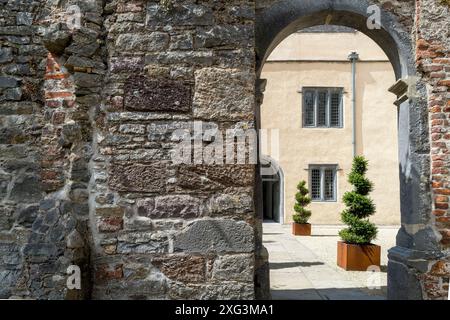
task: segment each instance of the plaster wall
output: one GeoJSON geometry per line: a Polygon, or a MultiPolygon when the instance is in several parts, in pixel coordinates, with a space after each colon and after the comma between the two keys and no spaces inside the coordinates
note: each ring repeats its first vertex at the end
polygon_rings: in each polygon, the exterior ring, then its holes
{"type": "Polygon", "coordinates": [[[270,56],[263,69],[262,78],[267,79],[264,103],[261,108],[262,129],[279,129],[280,134],[279,145],[280,158],[279,163],[284,173],[285,181],[285,222],[291,223],[297,183],[301,180],[309,181],[308,165],[313,164],[336,164],[339,168],[337,179],[337,202],[314,202],[309,206],[313,213],[311,222],[317,224],[340,224],[340,213],[345,207],[341,200],[344,193],[353,189],[346,179],[352,164],[352,84],[351,63],[346,60],[348,52],[355,50],[361,53],[361,60],[357,65],[357,125],[356,129],[357,141],[357,153],[366,156],[370,162],[368,177],[376,184],[372,195],[377,207],[377,213],[370,219],[380,225],[396,225],[400,223],[400,205],[397,130],[397,108],[393,103],[396,97],[387,91],[395,81],[392,67],[383,52],[367,36],[359,33],[296,33],[286,39],[270,56]],[[302,87],[342,87],[344,92],[343,101],[343,128],[302,128],[302,87]]]}

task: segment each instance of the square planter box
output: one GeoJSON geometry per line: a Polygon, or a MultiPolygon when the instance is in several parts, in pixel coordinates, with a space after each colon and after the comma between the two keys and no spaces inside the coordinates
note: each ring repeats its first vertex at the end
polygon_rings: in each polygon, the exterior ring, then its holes
{"type": "Polygon", "coordinates": [[[300,224],[293,222],[292,225],[292,231],[293,235],[300,236],[310,236],[311,234],[311,224],[300,224]]]}
{"type": "Polygon", "coordinates": [[[367,245],[348,244],[339,240],[337,247],[337,262],[338,266],[348,271],[367,271],[370,266],[376,266],[380,267],[381,253],[381,246],[371,244],[367,245]]]}

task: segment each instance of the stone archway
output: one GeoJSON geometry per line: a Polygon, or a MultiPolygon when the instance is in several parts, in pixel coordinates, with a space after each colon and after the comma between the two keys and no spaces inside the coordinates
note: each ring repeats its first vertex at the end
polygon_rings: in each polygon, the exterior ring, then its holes
{"type": "MultiPolygon", "coordinates": [[[[324,24],[341,25],[359,30],[376,42],[384,51],[392,63],[397,80],[391,91],[400,97],[396,104],[399,106],[399,133],[401,212],[402,227],[397,237],[397,246],[390,250],[388,273],[388,299],[423,299],[423,273],[427,272],[428,261],[440,259],[441,251],[437,234],[433,225],[430,183],[430,151],[426,92],[424,84],[415,77],[417,71],[414,62],[412,37],[398,21],[395,15],[381,8],[381,29],[369,29],[366,24],[370,15],[367,9],[375,2],[346,0],[340,1],[318,0],[320,1],[280,1],[257,12],[256,37],[257,68],[255,73],[260,74],[265,61],[275,47],[289,35],[299,29],[324,24]]],[[[257,114],[257,126],[260,127],[259,110],[263,95],[265,80],[257,80],[256,90],[258,99],[257,114]]],[[[257,201],[261,202],[261,192],[259,192],[257,201]]]]}

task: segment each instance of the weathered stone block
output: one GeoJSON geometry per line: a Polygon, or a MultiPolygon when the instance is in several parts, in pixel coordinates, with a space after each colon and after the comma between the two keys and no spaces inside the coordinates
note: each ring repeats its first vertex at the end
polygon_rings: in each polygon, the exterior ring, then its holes
{"type": "Polygon", "coordinates": [[[98,226],[99,231],[103,233],[117,232],[123,229],[123,218],[121,217],[115,217],[111,216],[113,217],[104,217],[99,219],[98,226]]]}
{"type": "Polygon", "coordinates": [[[0,76],[0,88],[12,88],[17,86],[17,80],[11,77],[0,76]]]}
{"type": "Polygon", "coordinates": [[[75,33],[72,37],[72,41],[70,45],[65,49],[65,52],[71,54],[76,54],[80,56],[90,57],[94,55],[100,47],[100,43],[97,40],[98,35],[94,33],[88,35],[84,33],[75,33]]]}
{"type": "MultiPolygon", "coordinates": [[[[46,30],[43,39],[43,43],[47,50],[52,53],[59,54],[63,53],[66,48],[70,43],[71,37],[70,33],[66,30],[62,31],[52,27],[46,30]]],[[[83,50],[79,47],[80,51],[83,50]]],[[[97,47],[95,50],[98,48],[98,44],[97,47]]]]}
{"type": "Polygon", "coordinates": [[[162,141],[166,142],[175,141],[175,142],[187,139],[191,139],[195,138],[206,141],[208,140],[202,136],[205,135],[206,137],[206,131],[212,130],[214,131],[218,129],[218,125],[214,123],[198,122],[198,127],[194,128],[194,122],[190,121],[161,121],[157,122],[152,122],[148,127],[148,131],[149,135],[148,137],[150,141],[162,141]]]}
{"type": "Polygon", "coordinates": [[[254,175],[255,171],[254,166],[250,165],[179,165],[177,177],[176,186],[184,190],[211,191],[223,190],[227,187],[243,187],[253,185],[254,181],[254,175]]]}
{"type": "Polygon", "coordinates": [[[32,25],[33,21],[33,18],[32,13],[28,12],[19,12],[18,14],[17,12],[16,21],[17,25],[24,25],[28,26],[32,25]]]}
{"type": "Polygon", "coordinates": [[[148,34],[134,34],[136,33],[121,34],[117,37],[115,45],[115,49],[126,52],[129,51],[133,52],[140,51],[148,52],[165,50],[167,47],[169,42],[169,38],[168,34],[161,32],[155,32],[148,34]]]}
{"type": "Polygon", "coordinates": [[[159,233],[144,231],[142,232],[132,232],[124,234],[119,236],[118,239],[117,253],[122,254],[138,254],[159,253],[163,253],[167,252],[168,248],[168,239],[166,235],[159,233]]]}
{"type": "Polygon", "coordinates": [[[38,243],[34,244],[28,244],[24,247],[23,252],[25,256],[29,259],[29,261],[38,263],[41,262],[41,263],[53,258],[57,255],[58,251],[58,249],[54,244],[48,243],[38,243]]]}
{"type": "Polygon", "coordinates": [[[235,18],[251,20],[255,18],[255,10],[251,6],[243,4],[241,4],[237,6],[233,6],[228,9],[228,12],[230,16],[235,18]]]}
{"type": "Polygon", "coordinates": [[[208,28],[203,28],[199,30],[196,34],[195,39],[195,48],[208,48],[217,47],[236,48],[251,47],[252,42],[253,44],[254,31],[253,27],[244,25],[219,25],[208,28]]]}
{"type": "Polygon", "coordinates": [[[443,260],[437,262],[432,266],[431,270],[431,274],[434,276],[449,277],[450,275],[450,262],[444,261],[441,261],[443,260]]]}
{"type": "Polygon", "coordinates": [[[144,134],[146,130],[145,127],[145,125],[131,124],[124,124],[119,126],[119,132],[126,134],[144,134]]]}
{"type": "Polygon", "coordinates": [[[173,50],[192,50],[194,45],[193,42],[193,38],[192,34],[188,33],[182,33],[184,34],[175,35],[171,37],[170,49],[173,50]]]}
{"type": "Polygon", "coordinates": [[[187,219],[199,217],[203,214],[202,202],[200,199],[186,195],[169,195],[167,196],[163,196],[150,199],[139,200],[137,204],[138,215],[148,217],[153,219],[172,218],[182,218],[187,219]]]}
{"type": "Polygon", "coordinates": [[[14,201],[22,202],[26,202],[30,203],[39,201],[42,195],[41,184],[38,177],[29,175],[30,176],[23,176],[18,178],[15,182],[10,194],[10,199],[14,201]]]}
{"type": "Polygon", "coordinates": [[[149,64],[151,65],[146,65],[144,69],[147,75],[151,78],[169,78],[170,72],[170,67],[166,66],[153,65],[149,64]]]}
{"type": "Polygon", "coordinates": [[[14,270],[1,270],[0,273],[0,283],[1,281],[2,285],[0,288],[0,299],[7,299],[11,297],[11,289],[17,282],[20,276],[20,271],[14,270]]]}
{"type": "Polygon", "coordinates": [[[178,282],[174,282],[170,284],[168,295],[169,294],[169,299],[180,300],[195,300],[200,299],[200,296],[205,289],[204,286],[203,286],[196,284],[191,284],[191,285],[184,283],[178,282]]]}
{"type": "Polygon", "coordinates": [[[167,10],[159,4],[149,3],[147,7],[147,26],[165,26],[169,25],[184,26],[193,26],[210,25],[214,23],[214,16],[212,10],[204,5],[194,4],[175,4],[171,10],[167,10]]]}
{"type": "Polygon", "coordinates": [[[161,111],[184,112],[189,111],[191,107],[192,93],[191,85],[181,81],[174,81],[161,79],[159,80],[151,80],[142,76],[134,76],[128,78],[125,84],[125,107],[127,110],[138,111],[161,111]]]}
{"type": "Polygon", "coordinates": [[[0,174],[0,199],[4,198],[7,194],[7,190],[10,179],[11,179],[9,175],[6,175],[0,174]]]}
{"type": "Polygon", "coordinates": [[[96,281],[100,282],[104,282],[112,280],[122,279],[123,277],[123,266],[122,264],[112,265],[103,264],[98,266],[95,275],[96,281]]]}
{"type": "Polygon", "coordinates": [[[40,207],[36,205],[32,205],[24,208],[19,211],[17,219],[17,223],[20,224],[25,227],[31,227],[38,214],[39,208],[40,207]]]}
{"type": "Polygon", "coordinates": [[[255,79],[253,74],[236,70],[227,70],[215,68],[203,68],[195,72],[195,92],[193,102],[193,111],[196,118],[226,121],[252,120],[254,116],[254,87],[255,79]]]}
{"type": "Polygon", "coordinates": [[[388,289],[387,296],[389,300],[423,300],[423,295],[419,279],[417,277],[417,273],[415,273],[413,269],[401,263],[391,260],[390,260],[388,264],[388,289]]]}
{"type": "Polygon", "coordinates": [[[145,17],[144,13],[140,12],[130,12],[126,13],[118,14],[116,16],[117,20],[115,21],[119,24],[120,23],[134,22],[132,23],[142,23],[145,21],[145,17]]]}
{"type": "Polygon", "coordinates": [[[229,214],[241,214],[254,212],[254,200],[251,194],[242,193],[236,194],[219,194],[215,195],[209,199],[208,204],[208,213],[212,215],[229,214]]]}
{"type": "Polygon", "coordinates": [[[214,61],[213,51],[211,50],[208,51],[205,50],[201,51],[170,51],[155,53],[150,53],[146,54],[145,59],[145,63],[155,65],[155,64],[168,65],[182,64],[186,65],[207,67],[212,65],[214,61]]]}
{"type": "Polygon", "coordinates": [[[76,72],[73,77],[75,82],[77,86],[83,88],[87,88],[96,87],[101,85],[101,78],[99,75],[91,74],[86,73],[76,72]]]}
{"type": "Polygon", "coordinates": [[[3,47],[1,48],[0,49],[0,63],[4,63],[13,61],[12,48],[7,47],[3,47]]]}
{"type": "Polygon", "coordinates": [[[214,65],[221,68],[234,68],[243,69],[244,67],[248,68],[252,68],[255,62],[255,56],[253,51],[249,49],[243,48],[241,49],[231,50],[219,49],[214,51],[214,65]]]}
{"type": "Polygon", "coordinates": [[[113,163],[110,168],[108,184],[112,190],[127,192],[163,192],[165,189],[165,185],[166,169],[164,164],[160,163],[143,164],[135,163],[113,163]]]}
{"type": "Polygon", "coordinates": [[[77,230],[73,230],[67,237],[67,248],[74,249],[83,248],[85,244],[82,236],[77,230]]]}
{"type": "Polygon", "coordinates": [[[200,299],[205,300],[221,300],[225,299],[236,300],[254,300],[254,288],[253,284],[235,283],[223,283],[219,285],[211,285],[207,286],[205,291],[200,297],[200,299]]]}
{"type": "Polygon", "coordinates": [[[197,252],[201,253],[210,252],[252,252],[254,249],[254,230],[248,223],[229,220],[200,220],[192,223],[185,228],[182,233],[176,235],[173,244],[175,252],[197,252]]]}
{"type": "Polygon", "coordinates": [[[165,294],[167,290],[167,279],[158,273],[154,274],[152,273],[143,281],[140,279],[129,281],[118,279],[114,279],[119,281],[100,282],[101,285],[95,285],[92,295],[93,299],[110,300],[159,300],[166,299],[165,294]]]}
{"type": "Polygon", "coordinates": [[[156,257],[152,260],[152,264],[158,268],[162,273],[170,279],[175,281],[179,281],[189,283],[205,282],[206,272],[206,259],[201,256],[176,255],[174,256],[156,257]]]}
{"type": "Polygon", "coordinates": [[[110,71],[115,73],[124,72],[138,72],[143,70],[144,64],[144,58],[142,57],[115,57],[110,59],[110,71]]]}
{"type": "Polygon", "coordinates": [[[14,223],[14,209],[10,207],[8,207],[0,206],[0,231],[7,231],[11,229],[13,227],[14,223]]]}

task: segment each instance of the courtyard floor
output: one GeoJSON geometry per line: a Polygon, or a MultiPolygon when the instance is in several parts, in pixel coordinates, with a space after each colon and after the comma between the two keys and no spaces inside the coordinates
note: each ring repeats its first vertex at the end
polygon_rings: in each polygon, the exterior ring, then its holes
{"type": "Polygon", "coordinates": [[[360,300],[385,299],[387,278],[386,268],[387,262],[387,250],[394,246],[398,227],[379,227],[379,237],[374,243],[382,246],[382,265],[380,273],[362,272],[348,272],[336,266],[336,244],[339,240],[338,233],[341,227],[337,226],[319,226],[313,225],[311,237],[296,237],[291,234],[291,225],[282,225],[266,221],[263,226],[264,234],[263,238],[264,244],[269,253],[271,291],[273,299],[296,300],[360,300]],[[378,288],[369,290],[369,286],[378,288]]]}

